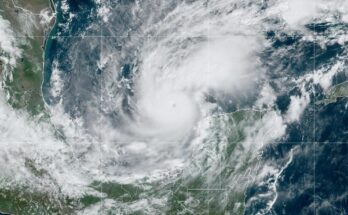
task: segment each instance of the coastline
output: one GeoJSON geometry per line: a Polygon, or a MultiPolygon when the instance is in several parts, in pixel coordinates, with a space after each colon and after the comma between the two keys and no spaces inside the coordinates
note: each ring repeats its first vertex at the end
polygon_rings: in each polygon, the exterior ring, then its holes
{"type": "Polygon", "coordinates": [[[43,96],[41,88],[43,77],[43,68],[44,62],[46,41],[55,24],[54,12],[55,10],[51,0],[37,1],[18,1],[15,5],[13,1],[8,1],[1,5],[1,9],[0,13],[3,18],[8,21],[12,30],[17,38],[17,48],[21,50],[21,55],[17,60],[16,64],[11,70],[11,78],[6,76],[2,76],[2,86],[8,95],[7,101],[13,108],[25,110],[31,114],[29,115],[42,115],[45,111],[43,96]],[[25,20],[23,23],[23,17],[25,20]]]}

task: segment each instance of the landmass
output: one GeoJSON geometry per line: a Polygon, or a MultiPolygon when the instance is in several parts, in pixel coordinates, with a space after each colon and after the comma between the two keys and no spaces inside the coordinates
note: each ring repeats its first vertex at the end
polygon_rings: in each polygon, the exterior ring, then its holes
{"type": "Polygon", "coordinates": [[[37,115],[44,112],[44,103],[42,97],[41,88],[43,73],[43,65],[44,43],[49,32],[54,23],[53,5],[51,1],[47,0],[4,0],[0,6],[0,15],[2,19],[9,22],[18,47],[22,52],[20,59],[17,59],[15,67],[11,68],[10,74],[5,75],[4,61],[0,63],[0,73],[2,77],[2,85],[7,95],[7,99],[10,105],[17,109],[23,109],[34,115],[37,115]]]}
{"type": "Polygon", "coordinates": [[[327,94],[326,95],[325,99],[324,99],[318,102],[327,105],[331,103],[335,103],[339,98],[344,98],[348,97],[348,81],[346,81],[339,84],[333,86],[329,89],[327,94]]]}
{"type": "MultiPolygon", "coordinates": [[[[21,51],[21,55],[17,58],[15,64],[9,65],[8,58],[8,54],[5,50],[1,50],[1,42],[0,45],[0,73],[1,87],[6,96],[7,101],[13,108],[26,111],[33,115],[38,115],[44,113],[44,102],[42,97],[41,88],[43,76],[44,46],[47,36],[54,23],[54,10],[53,3],[49,0],[2,0],[0,6],[0,20],[4,23],[1,27],[9,27],[11,34],[3,36],[3,40],[15,41],[17,48],[21,51]]],[[[68,201],[67,199],[60,200],[52,200],[42,193],[37,193],[21,188],[19,188],[15,187],[3,188],[0,189],[0,214],[14,213],[17,214],[38,214],[47,213],[48,211],[68,214],[71,209],[66,207],[62,208],[60,206],[61,202],[68,201]]],[[[28,160],[25,165],[40,174],[45,174],[41,170],[37,170],[34,164],[28,160]]],[[[7,33],[9,29],[3,29],[7,33]]]]}

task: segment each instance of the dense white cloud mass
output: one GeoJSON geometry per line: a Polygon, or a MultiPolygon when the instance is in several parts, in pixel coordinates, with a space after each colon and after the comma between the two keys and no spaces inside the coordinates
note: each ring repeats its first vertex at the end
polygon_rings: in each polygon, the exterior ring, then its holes
{"type": "MultiPolygon", "coordinates": [[[[277,109],[275,103],[278,95],[270,81],[270,76],[261,60],[261,54],[272,46],[264,38],[265,31],[275,26],[265,20],[270,17],[276,17],[280,24],[308,35],[304,25],[328,10],[336,10],[344,14],[348,7],[344,1],[334,0],[327,4],[320,0],[269,1],[268,7],[262,9],[259,2],[217,0],[209,7],[199,1],[183,1],[170,10],[170,4],[164,1],[153,7],[159,12],[170,11],[160,17],[142,12],[142,3],[137,1],[131,14],[141,14],[145,17],[139,28],[143,37],[127,35],[125,45],[120,50],[109,44],[105,45],[99,53],[98,69],[103,70],[103,88],[98,91],[96,103],[87,103],[87,117],[82,115],[70,116],[63,100],[70,95],[64,80],[65,74],[59,62],[53,60],[50,81],[50,94],[57,102],[46,107],[50,115],[50,120],[39,119],[8,106],[4,90],[0,89],[0,168],[5,177],[13,177],[15,182],[9,181],[0,186],[8,186],[12,183],[29,186],[74,197],[88,194],[100,196],[105,194],[89,186],[96,181],[124,183],[151,182],[175,178],[179,173],[188,174],[204,171],[211,173],[208,180],[213,181],[227,150],[230,139],[238,136],[242,146],[227,158],[238,169],[251,160],[256,161],[262,147],[284,137],[289,124],[298,123],[311,101],[309,84],[319,84],[324,91],[330,88],[334,76],[344,64],[338,63],[330,69],[325,68],[299,77],[286,77],[278,80],[300,89],[298,94],[290,96],[289,107],[284,113],[277,109]],[[123,61],[132,53],[136,59],[133,79],[121,77],[123,61]],[[47,171],[45,177],[38,177],[25,167],[29,159],[37,168],[47,171]],[[122,86],[133,95],[124,96],[121,91],[122,86]],[[125,97],[128,105],[125,111],[125,97]],[[243,110],[250,115],[245,117],[243,110]],[[209,167],[204,169],[202,163],[209,167]]],[[[13,68],[23,52],[19,48],[9,23],[0,16],[0,48],[3,53],[0,59],[13,68]]],[[[116,16],[108,2],[97,1],[99,18],[106,24],[116,16]]],[[[228,180],[228,186],[240,192],[251,180],[228,180]]],[[[260,174],[260,178],[267,174],[274,174],[277,181],[285,167],[278,169],[266,166],[260,174]]],[[[117,205],[115,201],[107,199],[102,204],[91,207],[88,213],[117,205]]],[[[151,207],[143,198],[127,206],[132,208],[151,207]]],[[[63,13],[69,14],[68,1],[63,1],[61,7],[63,13]]],[[[66,56],[75,64],[78,56],[66,56]]],[[[42,11],[42,18],[49,20],[49,15],[42,11]]],[[[301,40],[311,41],[313,37],[309,36],[301,40]]],[[[165,204],[157,199],[147,200],[165,204]]],[[[267,207],[273,207],[273,199],[267,207]]],[[[348,20],[345,14],[341,20],[348,20]]],[[[342,44],[348,38],[341,38],[342,44]]],[[[92,89],[87,95],[93,95],[92,89]]],[[[242,172],[243,177],[248,173],[242,172]]]]}

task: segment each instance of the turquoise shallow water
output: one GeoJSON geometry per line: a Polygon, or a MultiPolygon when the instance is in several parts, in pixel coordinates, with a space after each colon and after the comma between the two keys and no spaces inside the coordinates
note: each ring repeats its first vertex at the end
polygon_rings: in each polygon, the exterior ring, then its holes
{"type": "MultiPolygon", "coordinates": [[[[177,177],[157,181],[153,184],[149,183],[124,183],[134,199],[120,191],[119,184],[101,184],[100,186],[111,187],[106,198],[128,203],[140,202],[141,199],[156,198],[161,204],[145,204],[155,211],[164,211],[169,214],[192,213],[224,214],[226,212],[244,214],[347,214],[347,191],[346,186],[348,165],[347,156],[347,101],[344,97],[332,104],[327,105],[315,103],[325,97],[325,91],[319,82],[307,77],[322,69],[325,75],[339,60],[346,66],[346,43],[341,44],[331,39],[336,31],[348,32],[347,25],[338,20],[329,23],[313,21],[299,30],[284,28],[280,17],[269,17],[261,23],[269,28],[254,32],[268,44],[255,54],[260,62],[260,68],[266,78],[259,80],[253,92],[239,92],[238,96],[212,90],[205,94],[205,102],[218,107],[213,113],[231,116],[222,127],[217,116],[211,124],[218,124],[208,137],[200,142],[209,144],[202,146],[196,156],[203,159],[198,161],[193,158],[194,174],[190,175],[191,168],[182,171],[177,177]],[[250,133],[244,128],[250,129],[255,121],[262,120],[267,111],[275,111],[286,125],[284,134],[267,142],[257,153],[242,144],[250,133]],[[275,101],[269,107],[253,112],[254,104],[264,83],[268,83],[274,93],[275,101]],[[293,100],[297,98],[303,99],[307,94],[309,101],[298,120],[291,120],[289,114],[293,100]],[[243,176],[249,182],[244,190],[238,190],[232,180],[243,176]],[[260,178],[262,166],[269,166],[272,171],[260,178]],[[308,39],[308,31],[318,38],[308,39]],[[246,114],[237,111],[245,109],[251,111],[246,114]],[[214,159],[218,160],[218,168],[212,164],[214,159]],[[149,190],[138,188],[143,186],[150,186],[149,190]],[[251,156],[250,160],[244,159],[243,155],[251,156]],[[227,130],[223,137],[220,132],[227,130]],[[226,139],[226,146],[221,143],[226,139]]],[[[62,101],[64,111],[73,119],[83,119],[83,126],[91,135],[102,139],[104,131],[95,129],[93,125],[97,123],[110,125],[114,133],[121,131],[131,136],[138,133],[135,126],[130,130],[125,129],[139,114],[136,103],[136,81],[140,75],[142,46],[152,39],[153,31],[144,37],[146,30],[142,28],[148,15],[152,11],[150,6],[146,4],[139,6],[133,1],[112,2],[109,6],[111,13],[107,23],[95,15],[99,7],[91,1],[84,2],[72,1],[68,3],[69,13],[64,14],[57,2],[57,21],[46,43],[43,94],[47,104],[53,106],[62,101]],[[54,69],[60,70],[59,77],[65,85],[59,96],[52,94],[52,73],[54,69]],[[70,20],[69,11],[75,15],[70,20]]],[[[141,155],[125,154],[122,158],[122,149],[117,154],[121,154],[122,160],[117,160],[113,157],[101,164],[103,172],[108,176],[122,172],[132,173],[164,161],[159,159],[153,162],[144,151],[141,155]]],[[[174,38],[163,43],[161,34],[157,41],[160,47],[172,46],[176,47],[162,55],[169,54],[168,61],[162,64],[161,56],[153,53],[162,69],[175,64],[174,60],[179,54],[170,51],[184,50],[179,62],[185,62],[185,50],[207,40],[204,36],[191,36],[177,44],[174,38]]],[[[163,17],[170,16],[169,20],[177,18],[168,15],[175,9],[180,10],[179,3],[174,2],[162,10],[163,17]]],[[[345,70],[339,70],[330,85],[334,85],[347,81],[345,70]]],[[[166,150],[161,151],[161,158],[175,154],[176,148],[169,144],[166,150]]],[[[111,140],[111,147],[127,147],[127,142],[111,140]]],[[[132,145],[146,148],[147,141],[157,134],[150,133],[152,137],[132,145]]],[[[190,146],[190,136],[183,145],[182,153],[193,153],[184,147],[190,146]]],[[[255,147],[267,139],[267,133],[260,139],[253,139],[255,147]]],[[[255,3],[259,13],[267,9],[267,4],[260,6],[255,3]]],[[[166,34],[174,26],[162,26],[166,34]]],[[[214,15],[223,17],[225,12],[215,11],[214,15]]],[[[277,130],[275,119],[274,124],[271,130],[277,130]]],[[[156,51],[157,45],[149,46],[156,51]]],[[[187,71],[187,80],[191,76],[187,71]]],[[[144,128],[151,127],[151,123],[144,128]]]]}

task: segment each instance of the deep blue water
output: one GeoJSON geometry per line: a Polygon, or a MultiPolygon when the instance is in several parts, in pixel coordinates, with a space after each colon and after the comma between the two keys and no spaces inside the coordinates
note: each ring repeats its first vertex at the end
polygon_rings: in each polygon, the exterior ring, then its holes
{"type": "MultiPolygon", "coordinates": [[[[97,69],[92,67],[96,67],[95,63],[99,57],[100,49],[100,38],[94,37],[100,35],[99,19],[96,18],[96,6],[93,0],[88,0],[81,1],[73,0],[68,0],[69,11],[66,15],[61,8],[61,1],[55,1],[56,14],[56,22],[51,31],[46,41],[45,50],[45,65],[44,70],[43,93],[45,101],[49,104],[55,103],[55,99],[49,93],[53,62],[59,62],[59,67],[57,68],[65,73],[67,87],[73,87],[74,83],[78,77],[74,77],[72,74],[84,69],[87,73],[91,73],[97,69]],[[76,15],[70,22],[69,15],[70,12],[76,15]]],[[[94,75],[96,74],[86,74],[89,75],[94,75]]],[[[85,84],[91,84],[92,79],[91,82],[85,84]]]]}
{"type": "MultiPolygon", "coordinates": [[[[317,85],[307,86],[311,91],[311,103],[305,110],[299,122],[288,125],[286,136],[282,138],[280,142],[269,145],[263,150],[262,159],[265,163],[270,162],[278,164],[278,169],[286,163],[290,150],[294,149],[294,159],[282,174],[277,184],[278,197],[272,209],[267,214],[321,214],[325,215],[348,214],[348,109],[348,99],[342,97],[333,103],[327,105],[314,103],[324,98],[322,89],[317,85]]],[[[276,108],[284,114],[290,105],[290,96],[301,95],[301,91],[296,87],[287,86],[284,91],[277,83],[277,79],[283,76],[294,77],[303,74],[309,73],[315,69],[332,66],[338,59],[346,56],[346,47],[334,42],[323,49],[315,42],[303,42],[298,34],[278,33],[278,37],[275,32],[267,32],[266,38],[272,42],[272,48],[267,49],[263,54],[264,64],[269,70],[274,81],[274,87],[279,89],[280,93],[276,101],[276,108]]],[[[255,214],[261,209],[267,207],[270,197],[263,197],[256,200],[251,198],[261,194],[265,194],[270,191],[269,187],[255,184],[247,189],[246,196],[247,208],[244,214],[255,214]]],[[[310,23],[307,28],[325,37],[327,32],[338,26],[342,28],[346,26],[323,23],[315,27],[310,23]]],[[[337,84],[347,80],[346,74],[341,72],[336,75],[333,83],[337,84]]]]}
{"type": "MultiPolygon", "coordinates": [[[[277,163],[280,167],[286,163],[288,155],[291,149],[295,149],[293,161],[284,171],[277,184],[278,198],[270,214],[321,214],[325,215],[338,214],[348,214],[348,122],[347,99],[340,99],[336,102],[328,105],[318,105],[313,102],[307,107],[299,121],[289,125],[285,136],[277,143],[267,146],[263,151],[262,161],[277,163]]],[[[46,42],[45,53],[44,81],[42,88],[45,101],[50,105],[55,104],[59,99],[52,96],[50,92],[50,81],[54,62],[58,62],[64,82],[64,106],[67,112],[74,116],[84,116],[94,120],[94,116],[89,111],[90,106],[98,106],[101,87],[100,76],[103,72],[97,65],[103,46],[111,46],[116,50],[125,44],[125,39],[109,38],[106,45],[98,37],[101,33],[113,36],[118,34],[122,36],[131,27],[135,32],[140,23],[134,21],[129,10],[133,1],[122,2],[122,6],[117,9],[119,16],[112,17],[109,24],[102,24],[96,16],[96,5],[91,1],[68,0],[70,11],[77,15],[69,22],[69,17],[60,10],[60,1],[55,1],[57,14],[56,22],[46,42]],[[110,25],[119,26],[116,30],[110,25]]],[[[288,109],[290,102],[290,96],[301,95],[301,90],[289,82],[279,84],[279,80],[283,77],[295,78],[311,72],[315,68],[332,65],[336,58],[345,55],[345,46],[334,43],[324,49],[315,41],[300,40],[304,35],[298,32],[285,32],[273,30],[264,33],[265,39],[269,40],[272,45],[261,53],[260,57],[270,79],[270,84],[278,94],[274,108],[285,114],[288,109]]],[[[253,196],[268,192],[268,187],[253,185],[246,192],[246,200],[247,206],[245,214],[256,214],[260,209],[265,207],[270,198],[260,199],[251,201],[253,196]]],[[[124,65],[120,71],[122,78],[132,79],[134,64],[134,51],[130,49],[128,56],[123,59],[124,65]]],[[[327,23],[322,23],[315,25],[310,23],[306,26],[309,30],[324,36],[328,30],[338,26],[327,23]]],[[[225,112],[235,111],[236,107],[214,97],[213,91],[206,101],[219,104],[225,112]]],[[[313,101],[322,99],[323,95],[319,86],[305,86],[312,91],[311,97],[313,101]]],[[[345,74],[341,73],[335,79],[336,83],[341,83],[347,79],[345,74]]],[[[252,95],[245,95],[244,105],[255,99],[252,95]]],[[[124,106],[125,110],[128,104],[125,96],[124,106]]],[[[347,27],[343,25],[338,27],[342,28],[347,27]]]]}

